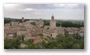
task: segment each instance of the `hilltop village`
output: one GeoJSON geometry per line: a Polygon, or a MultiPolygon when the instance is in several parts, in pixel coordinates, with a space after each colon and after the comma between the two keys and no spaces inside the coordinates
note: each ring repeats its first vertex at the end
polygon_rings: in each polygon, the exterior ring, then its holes
{"type": "Polygon", "coordinates": [[[4,39],[11,39],[15,38],[19,36],[23,36],[22,35],[24,36],[24,40],[30,39],[34,39],[34,43],[37,43],[42,41],[41,37],[40,39],[40,34],[43,34],[43,38],[45,38],[49,37],[54,38],[59,34],[63,35],[64,37],[65,33],[66,32],[71,35],[76,34],[78,33],[80,36],[84,36],[84,27],[76,28],[78,27],[66,27],[68,28],[60,26],[58,28],[56,25],[56,20],[55,22],[54,17],[52,14],[50,22],[50,26],[44,26],[43,28],[44,23],[42,19],[37,20],[33,20],[25,21],[24,23],[24,17],[22,17],[22,23],[14,21],[10,22],[11,23],[6,23],[4,26],[4,39]],[[36,23],[35,24],[35,25],[32,24],[36,23]]]}

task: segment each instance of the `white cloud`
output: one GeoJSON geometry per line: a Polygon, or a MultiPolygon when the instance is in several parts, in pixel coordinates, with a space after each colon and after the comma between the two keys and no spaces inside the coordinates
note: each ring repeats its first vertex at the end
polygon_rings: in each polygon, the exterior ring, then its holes
{"type": "Polygon", "coordinates": [[[17,9],[20,11],[35,11],[37,9],[29,8],[26,8],[22,9],[17,9]]]}
{"type": "Polygon", "coordinates": [[[66,6],[73,7],[77,7],[79,5],[77,4],[69,4],[66,6]]]}
{"type": "Polygon", "coordinates": [[[77,7],[79,5],[77,4],[54,4],[55,7],[77,7]]]}
{"type": "Polygon", "coordinates": [[[4,9],[8,11],[14,10],[15,11],[19,5],[20,4],[4,4],[4,9]]]}
{"type": "Polygon", "coordinates": [[[28,11],[32,11],[36,9],[28,8],[27,8],[24,10],[28,11]]]}
{"type": "Polygon", "coordinates": [[[54,6],[59,7],[63,7],[67,4],[54,4],[54,6]]]}
{"type": "Polygon", "coordinates": [[[4,4],[5,9],[6,8],[9,8],[14,7],[20,5],[18,4],[4,4]]]}

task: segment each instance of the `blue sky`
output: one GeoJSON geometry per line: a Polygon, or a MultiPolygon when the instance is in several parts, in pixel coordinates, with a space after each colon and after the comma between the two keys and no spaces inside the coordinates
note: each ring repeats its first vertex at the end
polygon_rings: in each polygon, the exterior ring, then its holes
{"type": "Polygon", "coordinates": [[[21,19],[19,18],[24,17],[28,19],[51,19],[52,13],[54,15],[55,19],[64,20],[84,20],[84,5],[82,4],[4,4],[4,17],[9,17],[21,19]]]}

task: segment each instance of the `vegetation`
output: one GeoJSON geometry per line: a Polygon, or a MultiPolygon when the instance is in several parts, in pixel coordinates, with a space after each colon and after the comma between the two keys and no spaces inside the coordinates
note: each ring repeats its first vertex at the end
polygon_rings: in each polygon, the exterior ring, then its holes
{"type": "Polygon", "coordinates": [[[44,26],[49,26],[50,25],[50,21],[46,20],[42,21],[44,22],[44,26]]]}
{"type": "MultiPolygon", "coordinates": [[[[61,22],[57,21],[56,24],[57,28],[58,26],[67,27],[79,27],[77,28],[82,27],[84,27],[84,23],[80,21],[76,22],[68,21],[59,21],[61,22]]],[[[50,21],[46,20],[44,20],[44,26],[49,26],[50,25],[50,21]]]]}
{"type": "Polygon", "coordinates": [[[44,37],[43,36],[42,32],[41,34],[39,34],[40,37],[44,37]]]}
{"type": "Polygon", "coordinates": [[[82,22],[76,22],[72,23],[74,22],[70,22],[66,21],[68,22],[62,22],[61,25],[63,27],[79,27],[77,28],[81,27],[84,27],[84,23],[82,22]]]}
{"type": "Polygon", "coordinates": [[[36,23],[35,22],[31,22],[32,25],[36,25],[36,23]]]}
{"type": "MultiPolygon", "coordinates": [[[[12,21],[18,22],[22,23],[22,20],[23,19],[16,19],[12,18],[14,19],[10,18],[4,18],[4,24],[9,23],[12,21]]],[[[23,22],[28,21],[30,20],[28,19],[24,19],[24,21],[23,22]]]]}
{"type": "Polygon", "coordinates": [[[20,38],[17,38],[13,39],[8,39],[4,40],[4,48],[7,49],[18,49],[21,42],[20,38]]]}
{"type": "Polygon", "coordinates": [[[60,26],[62,24],[60,22],[56,22],[56,26],[60,26]]]}
{"type": "Polygon", "coordinates": [[[13,20],[9,18],[4,18],[4,24],[9,23],[13,20]]]}
{"type": "MultiPolygon", "coordinates": [[[[46,38],[42,38],[44,39],[41,43],[35,44],[33,44],[33,39],[26,40],[22,41],[22,36],[21,38],[17,38],[10,40],[12,39],[4,40],[4,48],[7,49],[18,49],[19,48],[20,49],[19,45],[22,43],[26,44],[28,46],[24,48],[27,49],[84,49],[84,37],[79,36],[78,34],[72,35],[70,35],[66,33],[66,35],[64,36],[60,34],[58,35],[57,36],[55,39],[50,37],[46,38]]],[[[40,36],[43,36],[41,33],[40,36]]]]}

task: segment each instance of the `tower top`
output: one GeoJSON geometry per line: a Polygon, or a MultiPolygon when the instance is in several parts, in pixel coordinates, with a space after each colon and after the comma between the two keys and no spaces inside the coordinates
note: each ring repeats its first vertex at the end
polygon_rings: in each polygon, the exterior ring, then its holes
{"type": "Polygon", "coordinates": [[[24,17],[22,17],[22,23],[24,21],[24,17]]]}
{"type": "Polygon", "coordinates": [[[54,16],[52,14],[51,19],[52,20],[54,20],[54,16]]]}
{"type": "Polygon", "coordinates": [[[24,17],[21,18],[24,19],[24,17]]]}

